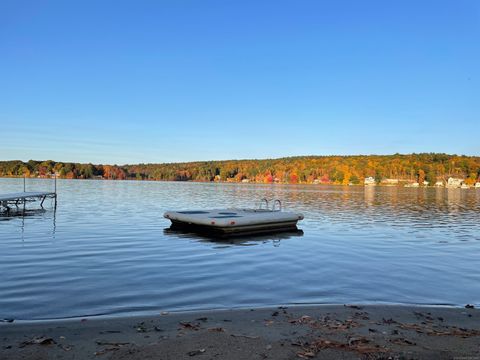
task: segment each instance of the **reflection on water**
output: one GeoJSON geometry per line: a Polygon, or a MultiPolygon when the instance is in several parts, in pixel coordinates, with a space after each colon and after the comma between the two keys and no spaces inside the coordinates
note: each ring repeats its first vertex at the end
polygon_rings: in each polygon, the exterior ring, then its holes
{"type": "Polygon", "coordinates": [[[193,232],[172,227],[164,229],[164,235],[169,236],[173,236],[178,238],[182,238],[190,240],[194,239],[199,241],[225,245],[229,245],[250,246],[260,244],[272,243],[273,246],[280,246],[280,242],[294,237],[299,237],[303,236],[303,230],[298,229],[286,232],[276,233],[265,235],[252,235],[248,236],[240,235],[226,237],[218,236],[213,234],[193,232]]]}
{"type": "MultiPolygon", "coordinates": [[[[45,210],[36,210],[33,204],[6,215],[0,213],[0,318],[32,319],[107,314],[129,314],[188,309],[261,306],[280,304],[377,302],[463,305],[467,303],[480,304],[479,266],[480,244],[480,190],[464,189],[373,187],[287,186],[281,185],[90,181],[58,181],[59,197],[57,211],[48,203],[45,210]],[[262,197],[281,199],[285,209],[303,213],[306,219],[298,224],[302,232],[220,240],[186,232],[172,231],[168,220],[161,217],[165,210],[236,207],[250,207],[262,197]]],[[[22,180],[0,178],[0,193],[22,191],[22,180]]],[[[29,190],[49,190],[52,182],[29,179],[29,190]]]]}
{"type": "MultiPolygon", "coordinates": [[[[36,217],[44,215],[47,211],[47,210],[43,208],[37,209],[32,209],[21,207],[15,208],[15,207],[7,211],[0,211],[0,221],[6,221],[16,219],[14,218],[36,217]]],[[[55,214],[55,210],[53,210],[54,215],[55,214]]]]}

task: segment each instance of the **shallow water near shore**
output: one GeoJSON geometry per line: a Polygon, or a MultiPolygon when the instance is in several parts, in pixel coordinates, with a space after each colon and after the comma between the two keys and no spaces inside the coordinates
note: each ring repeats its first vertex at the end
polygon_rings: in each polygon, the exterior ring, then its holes
{"type": "MultiPolygon", "coordinates": [[[[137,315],[163,311],[260,306],[284,304],[361,303],[439,304],[461,306],[467,303],[480,304],[480,190],[422,188],[310,186],[161,182],[58,180],[58,206],[55,212],[49,199],[43,211],[29,211],[0,216],[0,317],[30,320],[96,315],[137,315]],[[302,212],[306,217],[298,226],[304,232],[245,238],[219,242],[192,234],[168,231],[169,221],[161,216],[165,210],[231,207],[251,207],[263,197],[281,199],[286,210],[302,212]]],[[[0,193],[23,191],[23,179],[0,179],[0,193]]],[[[52,190],[54,181],[27,178],[27,190],[52,190]]],[[[29,209],[38,209],[38,204],[29,205],[29,209]]]]}

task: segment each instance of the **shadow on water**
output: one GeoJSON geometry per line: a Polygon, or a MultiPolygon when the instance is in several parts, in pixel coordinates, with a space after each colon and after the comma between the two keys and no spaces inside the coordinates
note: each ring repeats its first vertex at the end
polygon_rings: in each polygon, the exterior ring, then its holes
{"type": "Polygon", "coordinates": [[[12,220],[16,218],[34,217],[39,216],[45,214],[48,210],[41,208],[43,209],[32,209],[16,208],[14,209],[0,211],[0,221],[7,221],[12,220]]]}
{"type": "Polygon", "coordinates": [[[164,228],[164,235],[173,237],[200,241],[198,242],[212,243],[220,245],[252,246],[263,243],[272,242],[274,246],[280,246],[280,241],[290,239],[294,237],[302,237],[304,233],[303,230],[298,229],[285,232],[279,232],[270,234],[254,235],[237,235],[225,237],[206,232],[195,232],[174,227],[164,228]]]}
{"type": "Polygon", "coordinates": [[[52,211],[44,208],[33,209],[29,209],[24,207],[18,207],[16,208],[11,208],[8,210],[0,211],[0,221],[9,221],[19,219],[21,223],[22,234],[21,237],[22,241],[24,241],[24,231],[27,224],[26,219],[44,218],[49,218],[51,217],[47,214],[51,214],[52,226],[51,233],[53,238],[55,238],[56,228],[56,207],[54,207],[52,211]]]}

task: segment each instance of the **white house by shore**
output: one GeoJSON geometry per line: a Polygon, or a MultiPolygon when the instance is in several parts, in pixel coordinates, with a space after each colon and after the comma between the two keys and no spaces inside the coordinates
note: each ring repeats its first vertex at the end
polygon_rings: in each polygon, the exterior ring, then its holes
{"type": "Polygon", "coordinates": [[[369,186],[377,185],[376,184],[375,179],[372,177],[368,177],[364,179],[364,185],[369,186]]]}
{"type": "Polygon", "coordinates": [[[446,187],[451,188],[460,188],[464,183],[464,179],[456,178],[449,177],[448,179],[446,187]]]}

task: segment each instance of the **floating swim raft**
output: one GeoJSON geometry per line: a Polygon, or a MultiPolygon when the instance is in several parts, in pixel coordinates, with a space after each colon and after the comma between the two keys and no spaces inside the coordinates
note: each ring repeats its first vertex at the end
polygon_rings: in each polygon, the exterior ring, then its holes
{"type": "Polygon", "coordinates": [[[201,210],[171,211],[165,212],[164,217],[170,220],[174,229],[182,229],[226,235],[244,235],[290,231],[297,230],[297,222],[304,218],[303,214],[282,211],[280,200],[275,200],[272,209],[268,209],[268,202],[265,198],[266,208],[260,207],[256,209],[240,209],[236,208],[201,210]]]}

